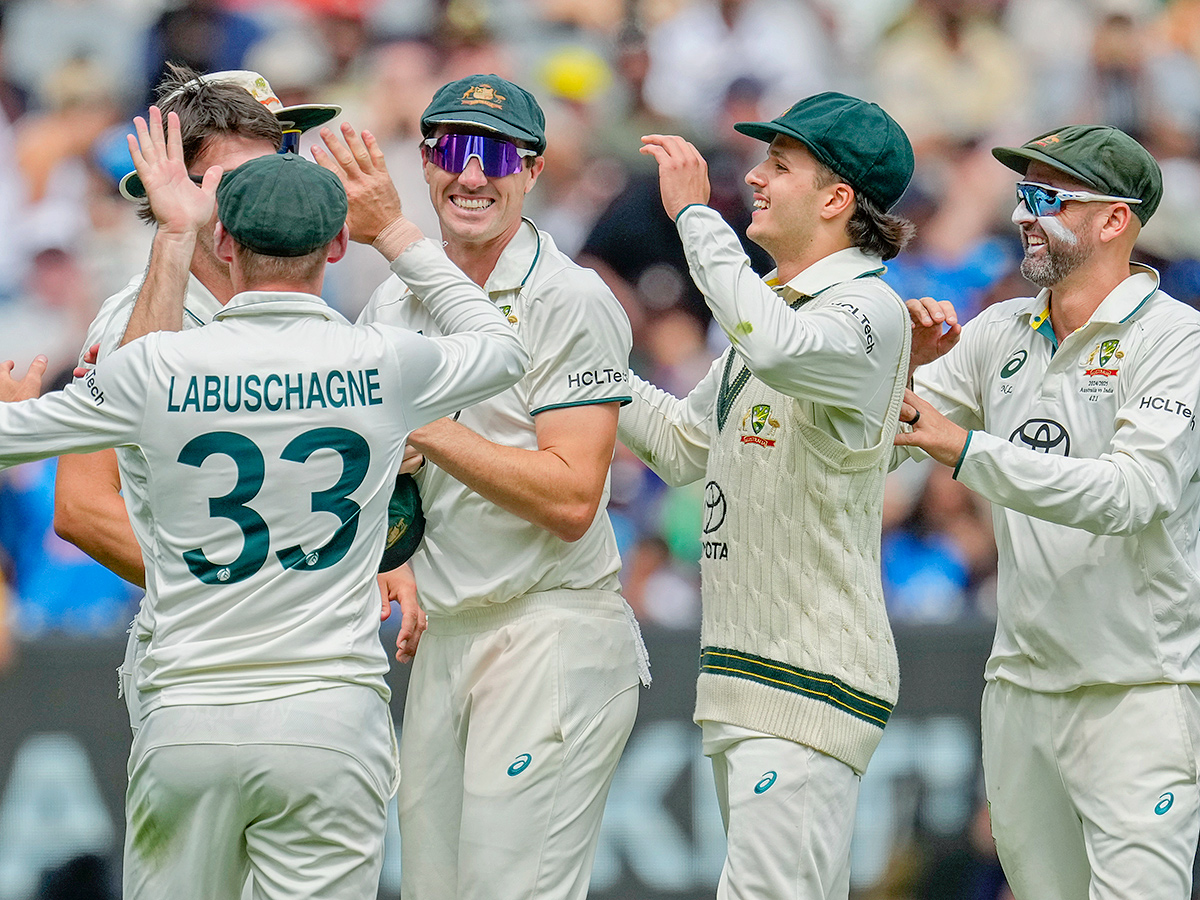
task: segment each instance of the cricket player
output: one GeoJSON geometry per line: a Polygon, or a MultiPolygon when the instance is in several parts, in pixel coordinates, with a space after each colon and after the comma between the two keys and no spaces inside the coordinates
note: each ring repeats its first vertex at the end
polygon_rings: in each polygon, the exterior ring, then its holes
{"type": "MultiPolygon", "coordinates": [[[[409,441],[427,460],[417,476],[428,531],[410,566],[429,622],[410,678],[401,737],[402,782],[398,798],[402,846],[402,892],[406,900],[582,900],[586,897],[607,791],[637,713],[639,676],[649,679],[637,626],[619,593],[617,544],[605,510],[619,403],[629,401],[630,324],[612,294],[594,272],[578,267],[520,213],[544,166],[544,115],[533,95],[496,75],[474,75],[439,88],[422,117],[424,171],[448,256],[487,293],[531,352],[530,372],[513,388],[414,432],[409,441]]],[[[440,334],[420,287],[399,276],[381,285],[360,318],[440,334]]],[[[316,158],[335,169],[354,164],[340,143],[316,158]]],[[[398,594],[415,590],[406,566],[392,574],[398,594]]]]}
{"type": "Polygon", "coordinates": [[[991,501],[999,554],[998,619],[981,709],[985,784],[999,857],[1015,896],[1043,900],[1188,899],[1200,820],[1197,761],[1200,733],[1200,587],[1196,537],[1200,527],[1200,445],[1194,424],[1200,396],[1200,314],[1160,290],[1158,272],[1130,260],[1141,227],[1154,213],[1162,194],[1161,172],[1153,157],[1127,134],[1106,125],[1068,125],[993,155],[1020,174],[1013,217],[1025,249],[1020,271],[1042,291],[991,306],[961,328],[948,301],[910,300],[915,362],[922,363],[901,416],[913,426],[895,444],[920,449],[953,469],[956,478],[991,501]]]}
{"type": "Polygon", "coordinates": [[[691,144],[676,136],[646,135],[643,150],[657,160],[664,208],[676,223],[693,277],[732,346],[687,397],[680,400],[635,377],[632,404],[621,412],[619,438],[671,485],[706,479],[702,571],[702,643],[695,715],[712,766],[727,836],[727,856],[717,890],[719,900],[844,900],[848,896],[850,847],[859,784],[898,696],[898,663],[882,593],[880,564],[883,488],[908,372],[910,331],[904,305],[879,276],[911,235],[912,225],[889,214],[913,175],[913,152],[903,130],[878,106],[836,92],[804,98],[771,122],[738,122],[736,130],[769,143],[765,160],[745,176],[754,193],[754,213],[746,235],[770,253],[778,268],[760,281],[731,227],[706,204],[709,190],[705,161],[691,144]]]}
{"type": "Polygon", "coordinates": [[[318,298],[326,263],[341,259],[347,245],[345,189],[334,175],[291,153],[248,160],[222,179],[220,166],[208,168],[199,187],[189,179],[174,113],[164,140],[156,106],[130,148],[159,225],[139,305],[153,317],[181,310],[195,245],[219,204],[214,251],[229,267],[235,294],[205,329],[151,334],[107,356],[85,380],[46,397],[0,408],[1,464],[120,445],[135,448],[144,463],[152,523],[143,545],[157,589],[153,632],[134,676],[144,715],[131,752],[124,896],[130,900],[167,897],[236,898],[249,876],[251,896],[267,898],[375,898],[388,803],[397,775],[384,652],[378,640],[377,564],[383,547],[388,500],[409,430],[515,384],[529,359],[501,312],[401,214],[398,196],[375,206],[376,219],[358,221],[407,283],[417,285],[443,337],[429,338],[389,326],[354,327],[318,298]]]}

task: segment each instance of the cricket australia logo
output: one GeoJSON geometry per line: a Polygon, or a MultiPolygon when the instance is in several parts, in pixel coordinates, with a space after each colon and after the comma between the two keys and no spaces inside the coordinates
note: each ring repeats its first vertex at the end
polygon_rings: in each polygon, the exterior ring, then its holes
{"type": "Polygon", "coordinates": [[[743,416],[739,429],[741,442],[755,444],[766,447],[774,447],[776,442],[774,436],[780,427],[779,421],[771,416],[771,407],[766,404],[754,404],[743,416]]]}
{"type": "Polygon", "coordinates": [[[498,110],[503,108],[502,104],[506,97],[500,94],[488,83],[471,86],[463,95],[460,101],[465,105],[485,105],[498,110]]]}
{"type": "Polygon", "coordinates": [[[1091,377],[1101,376],[1106,377],[1116,376],[1118,372],[1118,364],[1125,354],[1119,348],[1119,340],[1102,341],[1087,357],[1085,375],[1091,377]]]}
{"type": "Polygon", "coordinates": [[[1053,420],[1045,419],[1029,419],[1010,434],[1009,440],[1016,445],[1050,455],[1069,456],[1070,446],[1069,434],[1061,424],[1053,420]]]}
{"type": "Polygon", "coordinates": [[[518,320],[516,316],[511,313],[512,309],[511,305],[502,305],[498,307],[502,313],[506,316],[509,323],[516,324],[518,320]]]}

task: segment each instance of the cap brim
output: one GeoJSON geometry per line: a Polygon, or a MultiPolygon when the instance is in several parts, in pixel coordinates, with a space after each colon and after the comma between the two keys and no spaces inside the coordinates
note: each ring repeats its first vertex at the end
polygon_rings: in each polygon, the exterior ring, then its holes
{"type": "Polygon", "coordinates": [[[336,105],[319,105],[305,104],[282,108],[275,113],[281,123],[301,132],[323,125],[341,114],[341,107],[336,105]]]}
{"type": "Polygon", "coordinates": [[[544,147],[541,138],[524,129],[518,128],[483,111],[472,110],[443,114],[435,114],[422,120],[422,127],[427,135],[436,125],[467,125],[483,128],[505,137],[514,138],[531,143],[540,152],[544,147]]]}
{"type": "Polygon", "coordinates": [[[1075,179],[1098,190],[1102,190],[1092,179],[1057,160],[1039,151],[1021,147],[997,147],[992,149],[992,155],[1001,163],[1012,170],[1024,176],[1030,162],[1034,161],[1042,163],[1075,179]]]}
{"type": "Polygon", "coordinates": [[[822,164],[836,171],[837,167],[836,162],[830,159],[824,150],[816,146],[804,135],[796,131],[781,126],[773,122],[738,122],[733,126],[736,131],[759,140],[769,143],[779,134],[801,142],[813,155],[822,164]]]}
{"type": "Polygon", "coordinates": [[[118,187],[120,194],[128,200],[136,202],[146,198],[146,193],[145,189],[137,172],[133,171],[126,174],[120,181],[118,187]]]}

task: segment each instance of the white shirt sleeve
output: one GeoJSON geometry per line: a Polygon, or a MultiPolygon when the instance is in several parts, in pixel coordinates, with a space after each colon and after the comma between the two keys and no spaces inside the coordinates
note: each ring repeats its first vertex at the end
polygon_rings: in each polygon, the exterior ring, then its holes
{"type": "Polygon", "coordinates": [[[1195,431],[1195,412],[1200,402],[1200,329],[1183,325],[1156,342],[1153,355],[1122,368],[1121,379],[1128,379],[1124,402],[1115,415],[1115,430],[1109,450],[1096,458],[1058,457],[1023,448],[983,431],[972,431],[956,472],[956,478],[985,497],[1019,513],[1098,534],[1130,535],[1175,512],[1186,483],[1200,476],[1200,438],[1195,431]]]}
{"type": "Polygon", "coordinates": [[[632,402],[621,410],[618,429],[618,438],[669,485],[688,484],[704,475],[710,446],[709,423],[714,413],[725,358],[723,354],[712,365],[704,379],[682,400],[633,375],[631,379],[632,402]]]}
{"type": "Polygon", "coordinates": [[[770,387],[788,395],[825,405],[862,411],[869,407],[868,400],[884,389],[889,397],[896,361],[908,323],[904,308],[872,279],[842,282],[829,290],[838,292],[836,302],[819,308],[795,310],[758,277],[731,227],[711,208],[696,205],[682,212],[677,223],[692,276],[718,322],[753,375],[770,387]]]}

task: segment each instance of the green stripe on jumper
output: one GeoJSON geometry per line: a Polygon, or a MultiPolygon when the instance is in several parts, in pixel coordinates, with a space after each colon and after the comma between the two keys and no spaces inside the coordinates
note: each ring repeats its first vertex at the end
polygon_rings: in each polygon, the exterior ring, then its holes
{"type": "Polygon", "coordinates": [[[700,670],[711,674],[742,678],[816,699],[834,706],[858,718],[883,727],[886,723],[892,710],[891,704],[852,688],[833,676],[809,671],[777,661],[755,656],[744,652],[714,647],[702,648],[700,670]]]}

